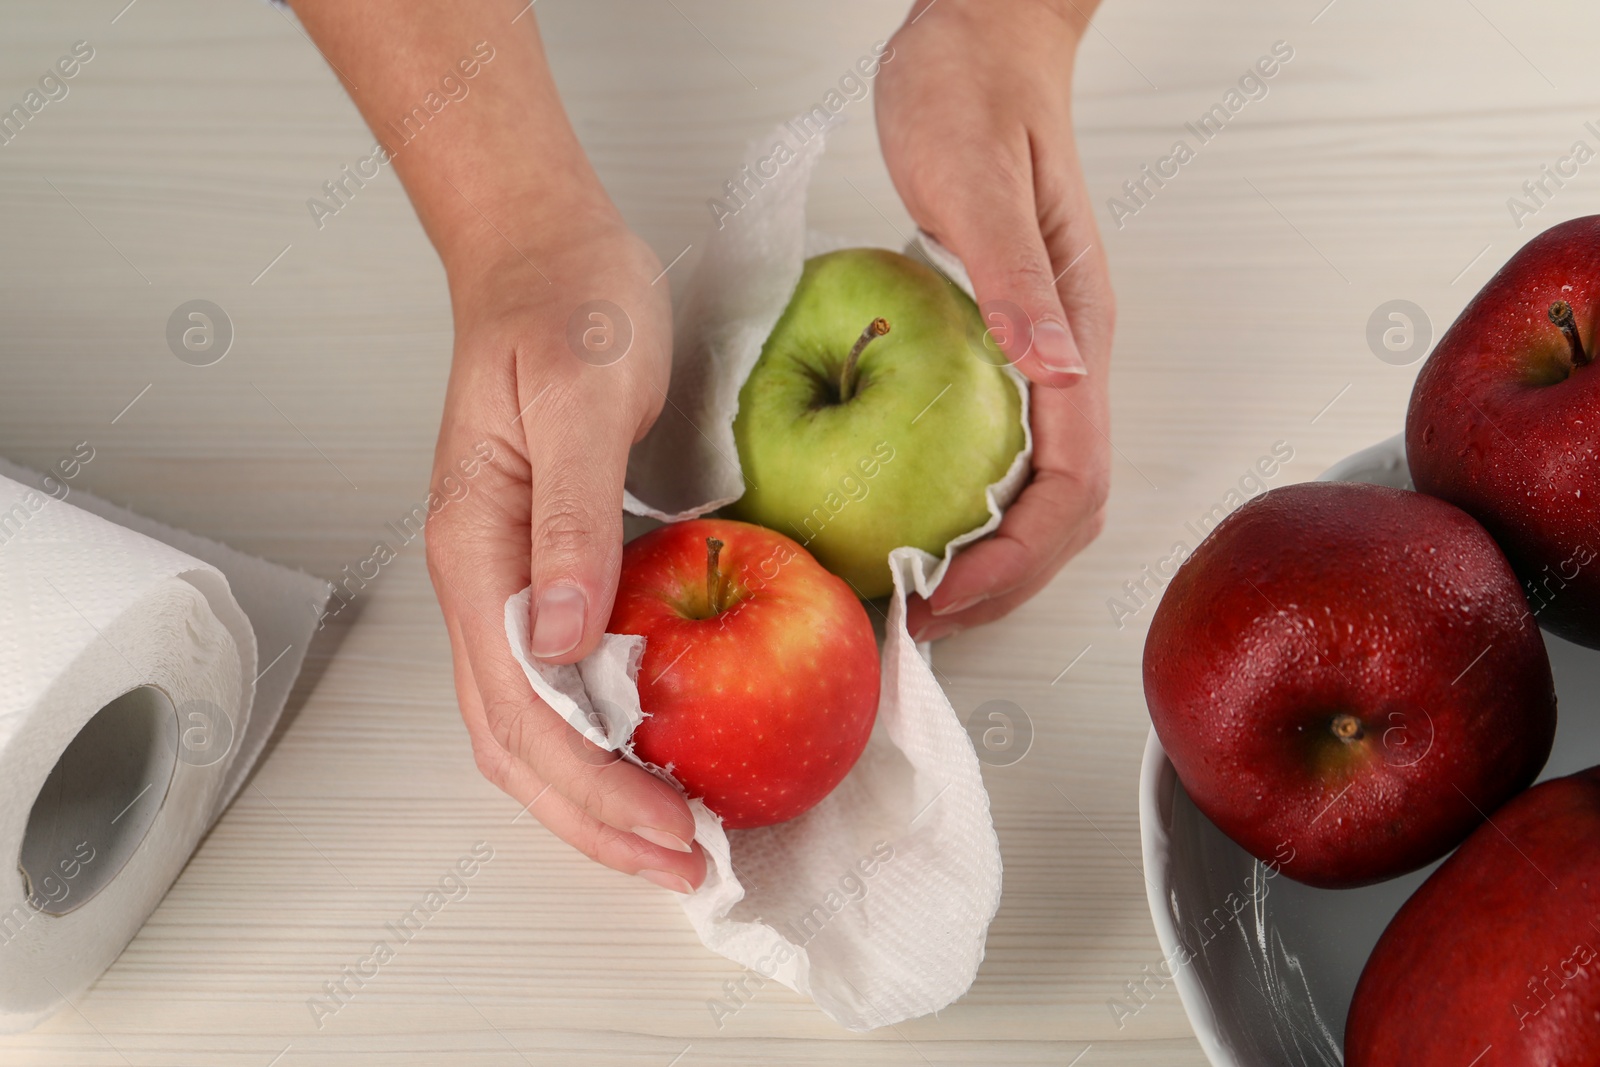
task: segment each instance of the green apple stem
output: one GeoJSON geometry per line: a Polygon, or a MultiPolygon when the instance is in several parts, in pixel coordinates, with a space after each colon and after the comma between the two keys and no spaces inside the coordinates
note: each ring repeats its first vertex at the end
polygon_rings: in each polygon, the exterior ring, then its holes
{"type": "Polygon", "coordinates": [[[1569,341],[1574,367],[1586,366],[1593,358],[1585,352],[1572,309],[1566,300],[1558,300],[1550,306],[1548,313],[1549,320],[1560,329],[1569,341]]]}
{"type": "Polygon", "coordinates": [[[712,617],[719,614],[724,610],[721,602],[722,578],[718,565],[719,557],[724,544],[721,540],[709,536],[706,540],[707,550],[707,571],[706,583],[708,607],[712,617]]]}
{"type": "Polygon", "coordinates": [[[864,349],[874,338],[886,334],[891,330],[888,321],[880,317],[873,320],[869,323],[855,343],[849,353],[840,376],[839,389],[840,403],[845,402],[852,398],[856,386],[858,361],[864,349]]]}

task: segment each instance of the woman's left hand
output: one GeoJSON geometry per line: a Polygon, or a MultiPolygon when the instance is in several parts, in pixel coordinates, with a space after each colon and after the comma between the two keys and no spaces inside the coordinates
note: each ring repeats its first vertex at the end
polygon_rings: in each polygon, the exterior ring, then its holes
{"type": "Polygon", "coordinates": [[[913,599],[907,621],[918,640],[930,640],[1000,617],[1039,591],[1066,562],[1099,534],[1109,485],[1110,451],[1107,384],[1115,311],[1106,260],[1078,159],[1071,116],[1071,81],[1077,45],[1096,3],[1063,0],[920,0],[893,40],[878,77],[876,110],[881,147],[896,188],[915,222],[959,257],[969,272],[986,324],[1008,358],[1031,381],[1032,477],[994,535],[963,550],[930,600],[913,599]]]}

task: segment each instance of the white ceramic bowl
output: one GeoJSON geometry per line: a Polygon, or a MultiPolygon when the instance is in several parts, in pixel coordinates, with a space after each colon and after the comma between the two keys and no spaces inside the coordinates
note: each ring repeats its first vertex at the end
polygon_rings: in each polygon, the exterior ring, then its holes
{"type": "MultiPolygon", "coordinates": [[[[1318,1067],[1341,1064],[1345,1018],[1361,969],[1388,921],[1434,867],[1377,885],[1353,890],[1320,890],[1274,875],[1225,836],[1192,805],[1152,729],[1147,744],[1140,782],[1140,823],[1149,906],[1167,965],[1200,1043],[1214,1067],[1318,1067]]],[[[1540,778],[1560,777],[1600,763],[1600,655],[1545,634],[1560,702],[1554,751],[1540,778]]],[[[1364,482],[1411,488],[1399,436],[1336,463],[1320,480],[1364,482]]]]}

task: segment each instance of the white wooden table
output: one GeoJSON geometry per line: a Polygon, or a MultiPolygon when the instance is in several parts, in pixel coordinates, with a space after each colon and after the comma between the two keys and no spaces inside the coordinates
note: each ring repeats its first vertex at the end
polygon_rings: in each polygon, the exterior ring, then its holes
{"type": "MultiPolygon", "coordinates": [[[[1198,1064],[1204,1062],[1170,986],[1120,1026],[1108,1005],[1158,957],[1139,867],[1135,780],[1147,724],[1138,675],[1147,607],[1115,623],[1107,604],[1158,562],[1279,441],[1294,457],[1270,484],[1299,480],[1398,429],[1416,366],[1379,360],[1366,342],[1367,318],[1386,300],[1414,300],[1439,334],[1498,264],[1538,228],[1595,208],[1600,161],[1581,170],[1518,230],[1506,201],[1581,138],[1598,148],[1593,5],[1477,0],[1105,1],[1079,67],[1079,131],[1121,302],[1114,393],[1115,485],[1107,533],[1044,593],[1004,622],[942,643],[936,657],[959,712],[1001,698],[1025,708],[1038,736],[1023,762],[986,771],[1006,862],[1005,894],[975,986],[945,1013],[865,1036],[843,1032],[801,999],[771,986],[718,1030],[706,1005],[739,968],[701,948],[669,894],[580,860],[477,776],[453,703],[448,648],[417,545],[392,563],[316,649],[278,743],[140,935],[92,991],[34,1033],[0,1040],[3,1062],[75,1065],[546,1064],[1198,1064]],[[495,857],[346,1007],[317,1027],[307,1003],[480,840],[495,857]],[[1295,57],[1119,229],[1105,206],[1282,39],[1295,57]]],[[[0,103],[17,99],[78,39],[95,57],[0,153],[0,455],[46,467],[87,439],[96,453],[78,483],[148,514],[329,577],[356,560],[423,495],[452,336],[441,271],[392,175],[384,175],[319,231],[304,202],[372,142],[332,75],[288,17],[263,3],[161,0],[9,3],[0,8],[0,103]],[[200,369],[174,359],[164,339],[169,313],[197,297],[223,306],[237,335],[227,359],[200,369]]],[[[627,217],[667,261],[703,234],[712,197],[751,137],[812,104],[903,15],[901,0],[736,3],[731,0],[546,0],[536,9],[579,132],[627,217]]],[[[869,106],[854,105],[813,186],[816,226],[891,245],[909,227],[876,153],[869,106]]]]}

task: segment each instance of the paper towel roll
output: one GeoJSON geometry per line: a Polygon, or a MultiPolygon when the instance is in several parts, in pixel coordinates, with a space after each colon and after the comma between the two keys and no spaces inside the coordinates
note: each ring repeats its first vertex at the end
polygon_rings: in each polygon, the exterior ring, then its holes
{"type": "MultiPolygon", "coordinates": [[[[163,897],[252,761],[288,690],[278,685],[264,722],[251,722],[258,667],[255,631],[218,567],[14,480],[0,476],[0,855],[16,858],[0,876],[0,1032],[27,1030],[85,990],[115,959],[163,897]]],[[[326,583],[287,571],[305,589],[326,592],[326,583]]],[[[303,639],[309,639],[311,614],[302,610],[303,639]]],[[[302,647],[286,671],[298,668],[302,647]]]]}

